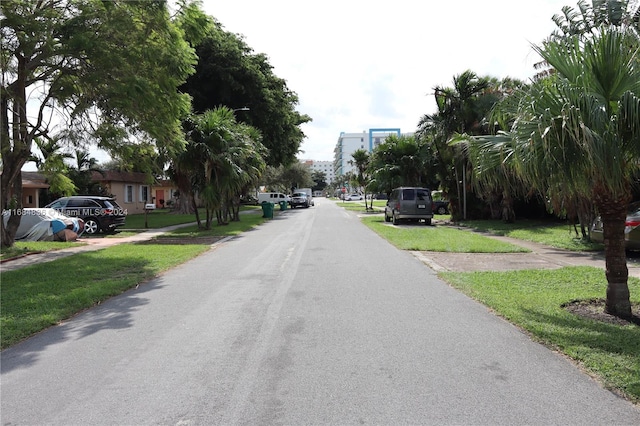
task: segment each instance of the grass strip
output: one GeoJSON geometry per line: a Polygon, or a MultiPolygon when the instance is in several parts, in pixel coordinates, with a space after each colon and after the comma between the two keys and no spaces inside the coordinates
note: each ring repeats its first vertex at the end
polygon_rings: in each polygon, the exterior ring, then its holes
{"type": "MultiPolygon", "coordinates": [[[[640,327],[636,325],[617,325],[589,319],[568,312],[561,306],[572,301],[602,299],[606,288],[606,278],[603,270],[591,267],[568,267],[555,270],[533,270],[498,272],[479,272],[465,273],[443,272],[438,275],[454,287],[491,308],[499,315],[530,333],[535,339],[552,348],[560,351],[577,361],[588,371],[599,378],[609,389],[617,389],[634,402],[640,402],[640,327]]],[[[640,303],[640,280],[630,277],[629,284],[633,303],[640,303]]]]}
{"type": "Polygon", "coordinates": [[[460,221],[459,225],[472,228],[479,231],[488,232],[493,234],[535,242],[558,248],[574,251],[599,251],[603,250],[603,245],[598,243],[594,243],[587,240],[578,235],[572,225],[565,223],[554,223],[538,221],[524,220],[519,220],[513,223],[504,223],[503,221],[491,220],[460,221]]]}
{"type": "Polygon", "coordinates": [[[198,255],[208,249],[208,245],[144,245],[122,244],[97,251],[78,254],[44,264],[39,264],[13,271],[2,272],[2,285],[0,289],[0,345],[3,349],[29,336],[72,316],[77,313],[126,290],[198,255]]]}
{"type": "Polygon", "coordinates": [[[14,243],[14,245],[10,247],[3,247],[0,253],[0,259],[8,259],[20,256],[24,254],[36,252],[44,252],[54,250],[58,250],[73,247],[84,245],[84,243],[70,242],[37,241],[19,241],[14,243]]]}
{"type": "MultiPolygon", "coordinates": [[[[157,209],[147,213],[146,222],[146,229],[154,229],[186,223],[196,222],[195,214],[179,214],[167,209],[157,209]]],[[[127,216],[125,225],[119,229],[125,230],[130,229],[145,229],[145,213],[140,214],[131,214],[127,216]]],[[[241,208],[241,212],[246,211],[256,211],[260,210],[260,206],[244,205],[241,208]]],[[[199,209],[200,217],[203,218],[205,214],[204,209],[199,209]]]]}
{"type": "Polygon", "coordinates": [[[363,217],[362,222],[384,238],[400,249],[407,250],[464,253],[506,253],[529,252],[528,249],[493,239],[479,234],[444,226],[426,226],[422,224],[406,224],[395,226],[386,223],[381,215],[373,217],[363,217]]]}
{"type": "Polygon", "coordinates": [[[158,238],[192,237],[223,236],[231,236],[238,235],[255,227],[263,223],[266,219],[262,217],[261,210],[260,213],[250,214],[243,214],[240,221],[236,222],[231,222],[225,225],[218,225],[214,220],[210,230],[206,230],[202,229],[198,229],[197,225],[188,226],[181,228],[162,234],[158,238]]]}

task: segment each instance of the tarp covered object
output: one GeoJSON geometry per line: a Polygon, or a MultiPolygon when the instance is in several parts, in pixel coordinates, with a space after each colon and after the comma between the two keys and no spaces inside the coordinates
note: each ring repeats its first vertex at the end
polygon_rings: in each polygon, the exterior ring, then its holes
{"type": "MultiPolygon", "coordinates": [[[[14,239],[24,241],[74,241],[84,230],[84,223],[82,219],[69,217],[51,208],[26,208],[13,212],[21,215],[21,221],[14,239]]],[[[10,211],[3,211],[3,218],[5,225],[6,225],[10,215],[10,211]]]]}

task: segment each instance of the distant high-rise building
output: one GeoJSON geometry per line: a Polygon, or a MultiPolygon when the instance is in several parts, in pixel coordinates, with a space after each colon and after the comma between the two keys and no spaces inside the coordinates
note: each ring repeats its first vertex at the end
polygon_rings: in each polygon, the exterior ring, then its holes
{"type": "Polygon", "coordinates": [[[303,160],[300,160],[301,163],[306,165],[310,167],[311,171],[319,171],[324,173],[326,177],[326,183],[328,184],[332,183],[335,179],[335,175],[333,163],[332,161],[303,160]]]}
{"type": "Polygon", "coordinates": [[[343,175],[351,171],[355,170],[355,166],[348,163],[353,160],[352,155],[357,150],[365,150],[370,153],[390,135],[402,136],[400,128],[376,128],[358,133],[349,133],[341,132],[334,150],[334,171],[336,177],[343,175]]]}

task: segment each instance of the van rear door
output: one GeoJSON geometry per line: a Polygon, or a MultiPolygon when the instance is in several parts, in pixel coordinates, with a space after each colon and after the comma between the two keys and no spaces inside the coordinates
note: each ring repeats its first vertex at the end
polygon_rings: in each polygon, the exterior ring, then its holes
{"type": "Polygon", "coordinates": [[[416,188],[416,210],[417,214],[423,214],[432,215],[432,201],[431,194],[429,190],[425,188],[416,188]]]}
{"type": "Polygon", "coordinates": [[[429,190],[421,188],[408,188],[402,190],[401,215],[421,216],[426,215],[432,215],[432,204],[430,192],[429,190]]]}

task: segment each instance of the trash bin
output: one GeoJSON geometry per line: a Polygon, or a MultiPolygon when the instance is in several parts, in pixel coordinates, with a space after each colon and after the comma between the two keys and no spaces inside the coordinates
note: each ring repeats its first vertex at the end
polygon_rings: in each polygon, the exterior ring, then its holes
{"type": "Polygon", "coordinates": [[[287,202],[285,201],[281,201],[279,202],[280,210],[286,210],[287,208],[287,202]]]}
{"type": "Polygon", "coordinates": [[[263,201],[261,205],[263,212],[263,218],[273,218],[274,204],[270,202],[264,201],[263,201]]]}

